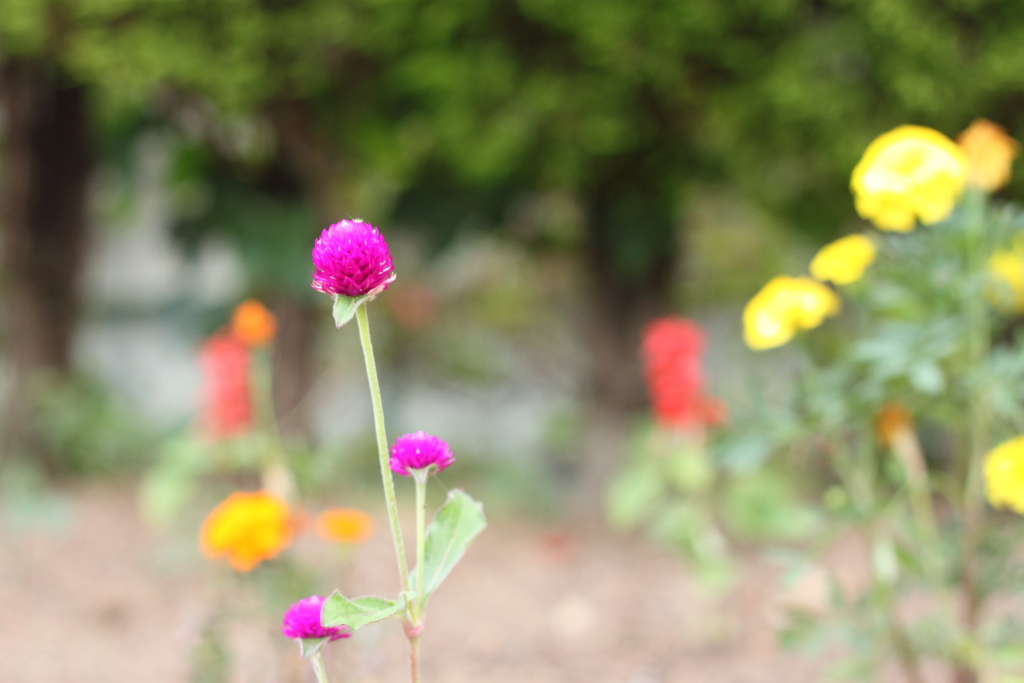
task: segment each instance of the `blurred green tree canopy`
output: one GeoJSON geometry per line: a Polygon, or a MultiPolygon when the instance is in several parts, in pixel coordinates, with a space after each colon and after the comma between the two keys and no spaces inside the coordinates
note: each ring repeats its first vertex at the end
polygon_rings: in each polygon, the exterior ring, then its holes
{"type": "MultiPolygon", "coordinates": [[[[338,215],[423,224],[442,240],[476,215],[479,225],[500,225],[521,198],[559,192],[578,206],[583,238],[567,245],[583,254],[591,273],[597,393],[622,406],[638,398],[638,374],[632,366],[638,325],[669,306],[668,293],[678,269],[681,206],[709,185],[733,186],[820,241],[855,218],[847,187],[849,172],[871,138],[903,122],[920,123],[954,134],[976,116],[988,116],[1024,136],[1024,13],[1017,2],[970,0],[477,0],[0,0],[0,39],[5,56],[31,55],[60,64],[73,77],[90,85],[107,111],[169,103],[210,103],[225,117],[267,121],[276,139],[267,154],[230,159],[247,192],[270,196],[252,168],[276,166],[291,173],[294,184],[280,211],[250,210],[238,225],[265,215],[267,236],[311,220],[310,233],[338,215]]],[[[250,201],[221,204],[221,217],[250,201]]]]}

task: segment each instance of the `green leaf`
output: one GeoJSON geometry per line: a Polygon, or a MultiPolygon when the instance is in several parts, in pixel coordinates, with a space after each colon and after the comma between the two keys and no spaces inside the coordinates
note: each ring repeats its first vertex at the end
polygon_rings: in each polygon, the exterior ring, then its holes
{"type": "Polygon", "coordinates": [[[322,638],[305,638],[299,639],[301,656],[307,658],[316,655],[322,647],[329,639],[327,636],[322,638]]]}
{"type": "Polygon", "coordinates": [[[454,489],[449,494],[447,501],[437,514],[428,529],[425,541],[424,574],[424,599],[433,593],[463,556],[469,544],[487,525],[481,504],[473,499],[460,489],[454,489]]]}
{"type": "Polygon", "coordinates": [[[336,328],[340,328],[350,321],[354,316],[358,307],[367,300],[368,296],[350,297],[342,295],[335,295],[334,305],[332,310],[336,328]]]}
{"type": "Polygon", "coordinates": [[[337,590],[325,602],[321,611],[321,624],[325,627],[332,627],[345,626],[354,632],[367,624],[381,621],[390,617],[401,611],[404,607],[404,601],[392,601],[374,596],[367,596],[350,600],[341,595],[337,590]]]}

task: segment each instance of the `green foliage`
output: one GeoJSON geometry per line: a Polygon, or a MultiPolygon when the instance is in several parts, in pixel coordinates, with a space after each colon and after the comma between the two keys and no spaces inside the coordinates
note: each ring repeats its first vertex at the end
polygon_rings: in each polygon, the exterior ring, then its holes
{"type": "MultiPolygon", "coordinates": [[[[642,528],[654,539],[682,553],[690,562],[704,584],[716,590],[728,587],[736,576],[728,539],[752,541],[793,542],[805,540],[820,528],[820,519],[816,512],[803,502],[790,477],[761,466],[761,459],[753,466],[745,466],[740,473],[730,471],[716,455],[719,451],[718,435],[707,445],[698,434],[645,425],[634,433],[629,462],[613,481],[609,489],[606,504],[608,518],[613,527],[622,530],[642,528]]],[[[729,446],[730,457],[735,458],[735,444],[729,446]]]]}
{"type": "Polygon", "coordinates": [[[37,430],[44,442],[42,446],[51,465],[64,472],[81,475],[96,475],[109,474],[122,470],[135,470],[149,464],[156,439],[140,425],[140,418],[129,408],[112,399],[107,390],[94,381],[86,378],[65,379],[42,378],[33,394],[38,409],[32,412],[37,424],[37,430]]]}
{"type": "Polygon", "coordinates": [[[447,500],[428,527],[426,532],[425,549],[423,561],[423,600],[430,596],[438,587],[464,555],[470,542],[487,527],[482,505],[470,497],[460,489],[453,489],[449,494],[447,500]]]}
{"type": "Polygon", "coordinates": [[[404,600],[392,601],[373,596],[362,597],[350,600],[341,595],[338,591],[334,591],[326,600],[321,611],[321,624],[326,627],[336,627],[343,626],[355,631],[370,623],[374,623],[394,616],[402,611],[405,607],[404,600]]]}

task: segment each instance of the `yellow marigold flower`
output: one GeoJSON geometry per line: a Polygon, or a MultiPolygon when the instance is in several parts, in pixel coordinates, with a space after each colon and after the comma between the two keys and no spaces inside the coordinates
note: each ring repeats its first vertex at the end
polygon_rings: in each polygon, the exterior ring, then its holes
{"type": "Polygon", "coordinates": [[[254,299],[248,299],[239,304],[234,310],[231,321],[231,330],[233,335],[249,347],[256,348],[265,346],[273,340],[277,332],[277,319],[262,303],[254,299]]]}
{"type": "Polygon", "coordinates": [[[1020,514],[1024,514],[1024,436],[1018,436],[997,446],[987,455],[984,465],[986,496],[992,506],[998,508],[1009,508],[1020,514]]]}
{"type": "Polygon", "coordinates": [[[1007,134],[1003,127],[983,118],[974,121],[956,140],[968,159],[968,183],[990,193],[1007,185],[1010,179],[1013,160],[1019,153],[1019,143],[1007,134]]]}
{"type": "Polygon", "coordinates": [[[993,286],[988,289],[987,297],[992,304],[999,309],[1011,312],[1024,313],[1024,241],[1017,239],[1011,249],[998,250],[991,255],[987,265],[988,271],[994,281],[993,286]]]}
{"type": "Polygon", "coordinates": [[[876,259],[877,249],[874,242],[866,235],[856,234],[841,238],[825,246],[815,255],[810,264],[810,274],[820,281],[830,281],[837,285],[844,285],[852,283],[860,279],[865,271],[876,259]]]}
{"type": "Polygon", "coordinates": [[[870,220],[880,229],[907,233],[914,229],[916,219],[927,225],[941,221],[951,212],[964,187],[967,175],[967,158],[958,146],[939,132],[927,127],[904,125],[880,136],[871,143],[852,173],[851,186],[859,215],[870,220]]]}
{"type": "Polygon", "coordinates": [[[762,350],[780,346],[788,342],[798,331],[811,329],[821,324],[825,317],[838,313],[841,308],[841,300],[829,287],[807,277],[777,276],[768,282],[746,305],[743,316],[744,338],[750,349],[762,350]]]}
{"type": "Polygon", "coordinates": [[[293,532],[289,508],[283,499],[266,491],[234,493],[217,506],[206,518],[200,530],[200,546],[204,555],[212,559],[224,557],[236,571],[245,572],[254,568],[262,561],[276,556],[291,543],[293,532]]]}
{"type": "Polygon", "coordinates": [[[318,515],[316,523],[316,528],[318,535],[327,540],[348,543],[361,543],[366,541],[372,536],[375,524],[373,517],[361,510],[336,507],[325,510],[318,515]]]}

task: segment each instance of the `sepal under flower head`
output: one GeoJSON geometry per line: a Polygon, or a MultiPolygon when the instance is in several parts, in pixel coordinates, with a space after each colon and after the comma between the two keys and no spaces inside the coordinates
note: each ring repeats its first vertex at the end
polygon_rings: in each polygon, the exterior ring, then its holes
{"type": "Polygon", "coordinates": [[[453,463],[455,459],[450,448],[446,442],[421,430],[398,438],[391,450],[390,467],[394,472],[403,476],[412,476],[412,470],[425,470],[434,465],[433,473],[439,472],[453,463]]]}
{"type": "Polygon", "coordinates": [[[312,288],[331,295],[351,298],[368,296],[373,297],[385,290],[395,277],[392,258],[387,244],[380,232],[369,223],[357,220],[344,220],[323,230],[312,251],[312,260],[314,266],[312,288]]]}
{"type": "Polygon", "coordinates": [[[291,605],[284,615],[281,628],[282,633],[287,637],[297,639],[312,639],[327,638],[331,641],[350,637],[351,633],[346,627],[322,627],[321,622],[321,609],[326,599],[315,594],[291,605]]]}

